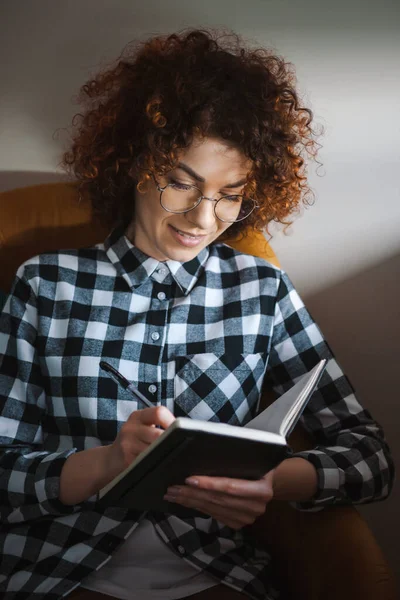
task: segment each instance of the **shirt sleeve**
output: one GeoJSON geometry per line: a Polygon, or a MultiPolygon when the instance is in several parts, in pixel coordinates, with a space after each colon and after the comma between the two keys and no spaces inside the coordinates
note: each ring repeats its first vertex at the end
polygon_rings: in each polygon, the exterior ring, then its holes
{"type": "Polygon", "coordinates": [[[394,464],[381,427],[360,404],[349,381],[342,371],[321,332],[304,305],[286,273],[282,272],[278,290],[270,355],[266,376],[279,396],[288,389],[305,373],[309,371],[322,359],[327,359],[326,369],[300,420],[305,429],[310,433],[316,445],[313,449],[292,454],[311,462],[317,470],[318,487],[315,495],[309,502],[291,503],[300,510],[317,510],[327,504],[359,504],[385,499],[392,489],[394,476],[394,464]]]}
{"type": "Polygon", "coordinates": [[[48,515],[69,514],[79,509],[79,505],[74,507],[63,505],[59,499],[59,483],[61,471],[68,456],[77,450],[73,448],[62,452],[51,452],[43,451],[42,428],[41,424],[45,415],[46,407],[46,398],[36,345],[38,318],[36,297],[29,283],[23,275],[23,265],[18,271],[13,287],[0,317],[0,514],[2,523],[14,523],[34,519],[48,515]]]}

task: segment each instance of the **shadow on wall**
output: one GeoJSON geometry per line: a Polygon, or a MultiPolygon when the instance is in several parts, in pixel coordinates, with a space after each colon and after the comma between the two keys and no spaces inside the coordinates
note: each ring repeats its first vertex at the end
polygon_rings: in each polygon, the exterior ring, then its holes
{"type": "MultiPolygon", "coordinates": [[[[369,269],[353,277],[305,298],[306,305],[322,330],[343,369],[349,377],[362,403],[383,427],[388,441],[391,447],[396,466],[400,468],[400,447],[399,430],[400,418],[399,387],[400,343],[400,253],[382,264],[369,269]]],[[[360,507],[360,512],[370,524],[400,582],[400,543],[398,533],[400,529],[400,484],[397,480],[391,497],[383,503],[376,503],[360,507]]]]}
{"type": "Polygon", "coordinates": [[[46,183],[51,183],[70,180],[69,176],[62,172],[45,172],[33,171],[29,172],[25,171],[0,171],[0,192],[6,191],[11,189],[46,183]]]}

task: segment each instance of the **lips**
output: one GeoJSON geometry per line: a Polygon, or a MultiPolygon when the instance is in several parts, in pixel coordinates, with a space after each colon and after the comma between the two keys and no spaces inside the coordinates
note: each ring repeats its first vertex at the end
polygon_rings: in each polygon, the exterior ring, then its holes
{"type": "Polygon", "coordinates": [[[173,226],[171,226],[175,231],[184,236],[193,239],[200,239],[205,237],[205,235],[203,234],[194,234],[183,231],[178,229],[173,226]]]}
{"type": "Polygon", "coordinates": [[[171,225],[169,225],[171,233],[175,241],[179,243],[182,246],[189,248],[193,248],[199,245],[203,241],[206,236],[204,235],[196,235],[190,234],[182,230],[180,230],[171,225]]]}

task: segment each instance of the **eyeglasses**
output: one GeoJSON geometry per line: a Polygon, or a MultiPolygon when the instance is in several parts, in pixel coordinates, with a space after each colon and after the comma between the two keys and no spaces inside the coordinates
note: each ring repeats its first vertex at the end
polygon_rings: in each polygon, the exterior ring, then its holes
{"type": "Polygon", "coordinates": [[[160,204],[166,211],[177,214],[189,212],[198,206],[202,200],[208,200],[214,202],[214,213],[217,219],[223,222],[232,223],[241,221],[248,217],[258,206],[254,200],[241,195],[225,195],[218,199],[210,198],[203,196],[201,190],[195,186],[174,182],[162,187],[155,181],[156,186],[160,194],[160,204]]]}

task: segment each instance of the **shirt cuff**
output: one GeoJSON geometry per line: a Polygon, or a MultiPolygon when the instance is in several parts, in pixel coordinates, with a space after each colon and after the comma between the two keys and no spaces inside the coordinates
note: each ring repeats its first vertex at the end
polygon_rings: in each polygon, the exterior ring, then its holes
{"type": "Polygon", "coordinates": [[[47,454],[40,462],[35,474],[35,490],[37,498],[42,514],[70,514],[79,510],[86,505],[95,504],[96,500],[96,495],[95,495],[83,502],[75,505],[66,505],[61,502],[59,498],[61,472],[68,457],[77,452],[76,448],[65,451],[47,454]]]}
{"type": "Polygon", "coordinates": [[[344,480],[344,474],[331,457],[321,450],[313,449],[315,450],[297,452],[293,454],[293,457],[300,457],[310,462],[315,467],[317,474],[317,490],[314,496],[310,500],[302,502],[291,502],[290,504],[298,510],[314,512],[323,509],[325,505],[331,505],[342,498],[341,490],[344,480]]]}

